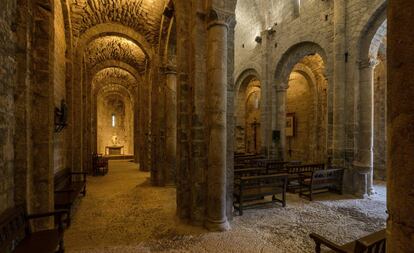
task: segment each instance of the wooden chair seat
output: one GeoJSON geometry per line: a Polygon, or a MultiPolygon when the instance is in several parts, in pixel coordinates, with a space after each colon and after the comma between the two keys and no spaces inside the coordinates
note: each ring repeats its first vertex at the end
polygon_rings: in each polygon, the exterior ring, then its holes
{"type": "Polygon", "coordinates": [[[78,192],[72,191],[74,192],[70,192],[59,194],[55,194],[55,208],[59,209],[64,208],[69,208],[75,201],[79,194],[78,192]]]}
{"type": "Polygon", "coordinates": [[[63,240],[63,232],[60,232],[56,229],[52,230],[47,230],[34,233],[27,236],[21,241],[17,247],[13,252],[16,253],[40,252],[39,253],[55,252],[59,246],[59,242],[63,240]]]}

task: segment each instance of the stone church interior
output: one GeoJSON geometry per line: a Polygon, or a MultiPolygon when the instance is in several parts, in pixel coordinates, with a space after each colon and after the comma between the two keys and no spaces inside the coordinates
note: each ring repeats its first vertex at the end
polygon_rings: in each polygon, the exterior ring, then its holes
{"type": "Polygon", "coordinates": [[[414,2],[405,0],[14,0],[0,0],[0,253],[173,252],[268,252],[294,253],[329,252],[414,253],[414,78],[414,31],[411,26],[414,15],[414,2]]]}

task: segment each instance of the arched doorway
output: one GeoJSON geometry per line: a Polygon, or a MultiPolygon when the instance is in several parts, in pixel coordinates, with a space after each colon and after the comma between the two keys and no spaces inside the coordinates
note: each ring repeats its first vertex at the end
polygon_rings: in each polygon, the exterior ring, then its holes
{"type": "Polygon", "coordinates": [[[327,111],[327,91],[328,85],[324,74],[325,65],[322,58],[319,54],[304,56],[295,66],[289,77],[289,81],[286,96],[286,128],[285,132],[286,142],[287,160],[297,160],[307,162],[324,162],[326,158],[327,111]]]}
{"type": "Polygon", "coordinates": [[[239,79],[238,83],[236,83],[237,93],[235,101],[235,153],[260,153],[262,149],[262,136],[261,119],[262,115],[261,110],[261,83],[255,70],[246,70],[239,79]]]}
{"type": "Polygon", "coordinates": [[[285,131],[286,145],[286,158],[289,160],[297,160],[305,162],[324,162],[326,158],[327,113],[327,82],[324,74],[325,65],[322,58],[319,54],[304,56],[295,66],[290,74],[286,96],[286,127],[285,131]]]}
{"type": "Polygon", "coordinates": [[[329,73],[326,54],[323,48],[316,43],[307,41],[296,44],[287,49],[276,66],[275,78],[274,113],[275,118],[272,121],[272,133],[276,148],[276,156],[282,159],[291,160],[299,160],[305,162],[328,162],[328,138],[332,133],[328,131],[328,109],[333,105],[328,103],[328,81],[325,73],[329,73]]]}

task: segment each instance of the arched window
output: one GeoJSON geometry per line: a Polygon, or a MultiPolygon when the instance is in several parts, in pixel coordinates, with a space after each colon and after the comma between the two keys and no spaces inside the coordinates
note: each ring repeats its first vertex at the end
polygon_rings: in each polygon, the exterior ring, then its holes
{"type": "Polygon", "coordinates": [[[116,125],[116,118],[115,114],[112,114],[112,127],[115,127],[116,125]]]}
{"type": "Polygon", "coordinates": [[[292,0],[293,2],[293,14],[294,18],[300,17],[299,16],[300,14],[301,0],[292,0]]]}

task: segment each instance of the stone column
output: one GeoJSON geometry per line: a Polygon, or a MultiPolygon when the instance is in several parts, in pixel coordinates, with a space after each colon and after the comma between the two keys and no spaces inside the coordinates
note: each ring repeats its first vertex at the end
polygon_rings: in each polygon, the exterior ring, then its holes
{"type": "Polygon", "coordinates": [[[414,2],[403,0],[392,0],[388,2],[388,35],[387,39],[388,75],[387,96],[388,120],[388,142],[387,151],[388,155],[387,186],[387,202],[389,218],[387,224],[387,252],[395,253],[412,252],[414,248],[414,158],[413,160],[414,149],[414,79],[412,78],[414,66],[414,31],[410,25],[414,17],[414,2]]]}
{"type": "Polygon", "coordinates": [[[211,10],[209,15],[210,21],[208,25],[207,42],[207,86],[206,113],[208,121],[208,171],[207,180],[208,184],[207,195],[207,215],[206,226],[209,230],[216,231],[224,231],[230,228],[227,218],[226,211],[226,183],[227,125],[226,117],[227,113],[227,60],[228,52],[227,47],[228,25],[226,22],[230,16],[221,11],[211,10]]]}
{"type": "Polygon", "coordinates": [[[371,59],[367,59],[360,62],[360,78],[359,101],[359,122],[358,149],[357,158],[353,165],[355,172],[354,178],[356,194],[363,197],[366,194],[373,194],[374,191],[373,186],[373,80],[374,68],[376,64],[376,60],[371,59]]]}
{"type": "Polygon", "coordinates": [[[165,113],[166,135],[166,152],[165,175],[165,185],[175,185],[176,163],[177,132],[177,73],[175,67],[167,67],[165,74],[166,83],[165,92],[165,97],[166,109],[165,113]]]}
{"type": "Polygon", "coordinates": [[[332,156],[334,165],[343,166],[345,161],[345,98],[346,76],[345,54],[346,50],[346,5],[345,0],[335,0],[334,3],[334,74],[333,97],[333,116],[328,116],[333,118],[333,137],[331,151],[329,155],[332,156]]]}
{"type": "Polygon", "coordinates": [[[279,138],[278,153],[278,157],[282,160],[284,160],[286,156],[286,138],[285,134],[286,120],[286,97],[287,87],[281,86],[283,87],[276,88],[276,99],[277,107],[276,111],[277,115],[276,114],[277,120],[277,124],[276,128],[280,135],[279,138]]]}
{"type": "Polygon", "coordinates": [[[133,148],[134,155],[134,159],[135,163],[139,163],[140,161],[140,137],[141,133],[140,122],[140,115],[139,94],[139,90],[138,86],[143,84],[139,83],[138,84],[136,88],[134,88],[135,98],[133,101],[133,113],[134,117],[133,130],[134,150],[133,148]]]}

